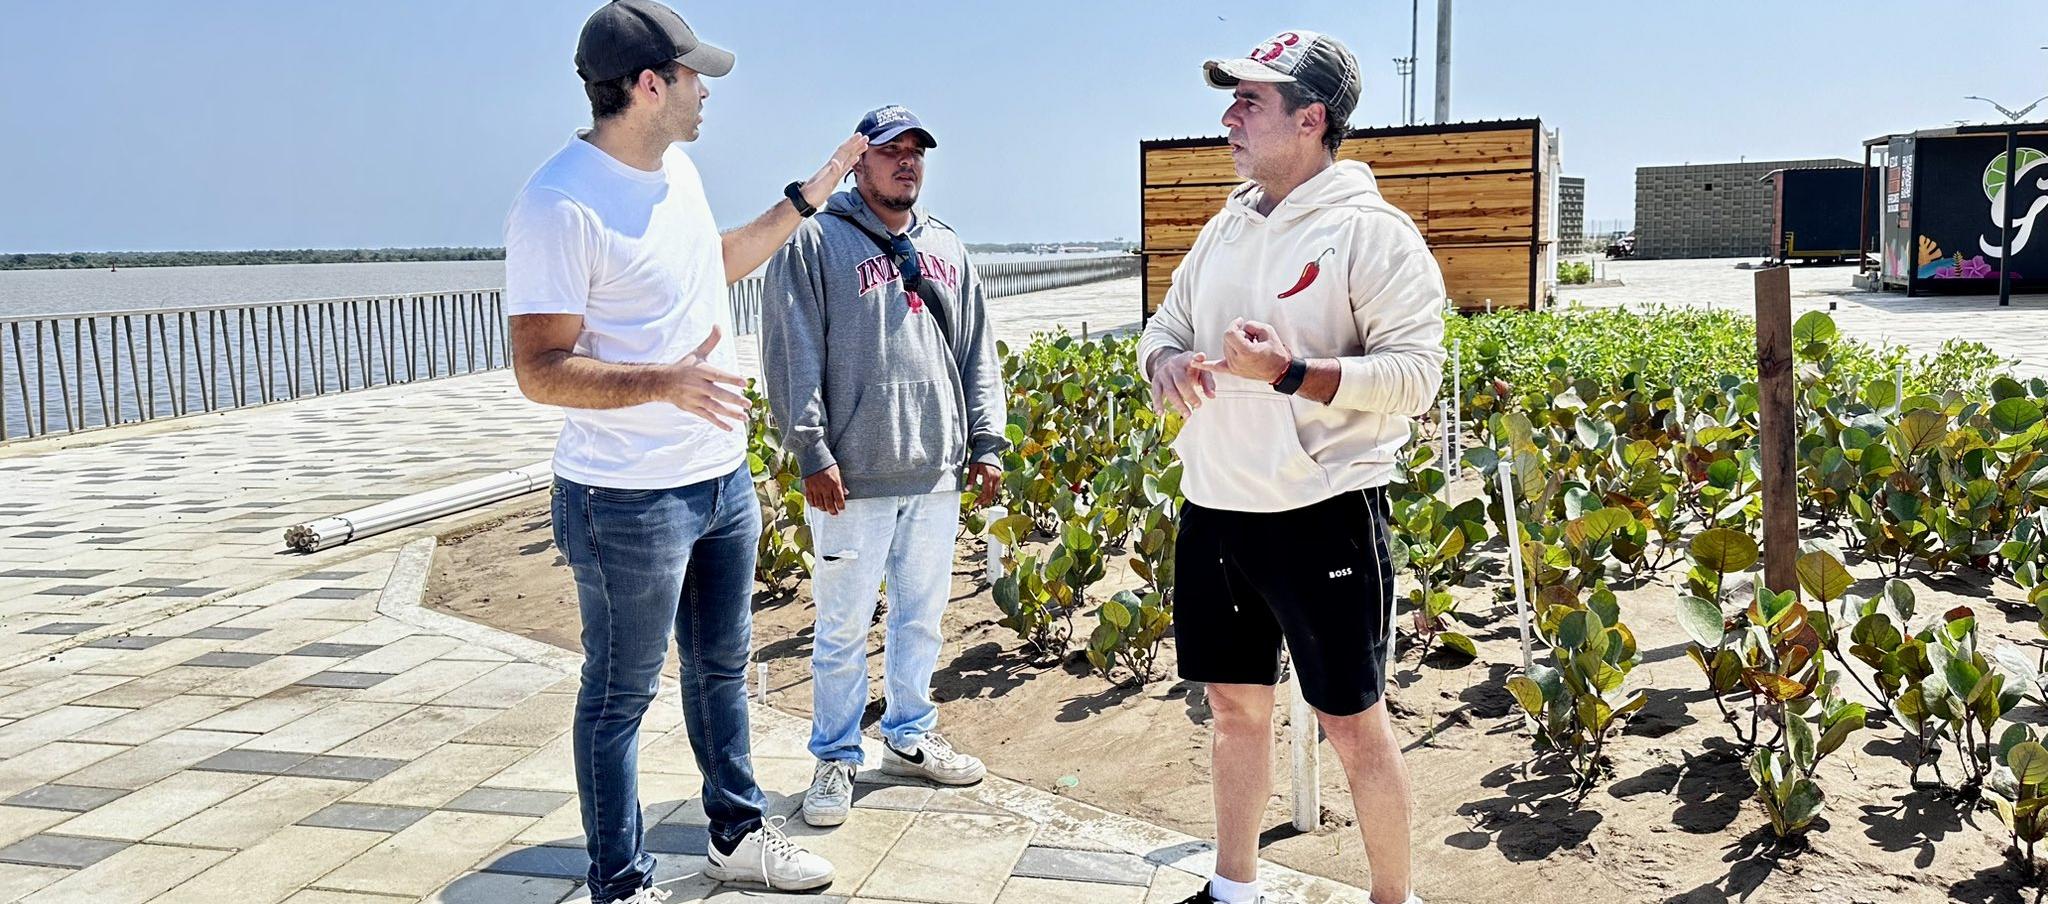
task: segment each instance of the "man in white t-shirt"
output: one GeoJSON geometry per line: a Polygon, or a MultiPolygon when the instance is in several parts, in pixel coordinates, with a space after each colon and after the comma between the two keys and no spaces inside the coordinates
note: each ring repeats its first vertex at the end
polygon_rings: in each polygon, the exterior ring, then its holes
{"type": "Polygon", "coordinates": [[[727,287],[762,264],[830,193],[868,144],[853,135],[809,181],[789,184],[784,199],[752,223],[720,236],[693,162],[677,144],[697,138],[707,91],[701,79],[729,73],[734,56],[697,38],[676,12],[654,0],[615,0],[594,13],[582,30],[575,59],[595,120],[533,174],[514,202],[506,228],[506,295],[517,380],[528,398],[566,409],[555,457],[552,514],[555,541],[578,586],[585,658],[573,732],[576,780],[590,861],[590,901],[653,904],[667,895],[653,886],[654,860],[646,850],[637,785],[637,738],[642,717],[656,694],[671,634],[680,648],[682,701],[711,835],[705,875],[786,890],[819,889],[834,879],[831,864],[793,844],[765,815],[766,801],[752,773],[745,678],[751,651],[751,599],[761,518],[746,465],[744,380],[736,375],[727,287]]]}

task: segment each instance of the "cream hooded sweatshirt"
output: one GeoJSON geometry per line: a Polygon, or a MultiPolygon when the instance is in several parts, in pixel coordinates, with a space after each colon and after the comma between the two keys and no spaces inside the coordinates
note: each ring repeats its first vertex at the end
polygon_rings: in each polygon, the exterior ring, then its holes
{"type": "Polygon", "coordinates": [[[1342,380],[1330,405],[1280,393],[1263,382],[1216,374],[1216,395],[1188,416],[1174,445],[1184,462],[1183,492],[1204,508],[1266,513],[1301,508],[1345,492],[1387,484],[1394,477],[1396,457],[1411,435],[1409,419],[1431,408],[1442,379],[1445,292],[1438,266],[1411,220],[1381,196],[1368,166],[1354,161],[1337,162],[1290,193],[1268,216],[1256,212],[1263,192],[1250,182],[1231,193],[1224,208],[1205,225],[1140,340],[1137,360],[1148,363],[1159,350],[1198,351],[1217,361],[1224,357],[1222,337],[1236,318],[1265,322],[1296,357],[1339,359],[1342,380]]]}

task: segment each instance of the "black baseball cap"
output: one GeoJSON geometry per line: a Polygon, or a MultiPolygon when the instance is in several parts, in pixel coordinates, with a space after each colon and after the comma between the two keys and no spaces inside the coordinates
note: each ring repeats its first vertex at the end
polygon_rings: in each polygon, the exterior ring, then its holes
{"type": "Polygon", "coordinates": [[[732,53],[700,40],[676,11],[656,0],[613,0],[593,13],[582,29],[575,56],[576,70],[585,82],[609,81],[675,61],[707,77],[720,77],[730,72],[736,60],[732,53]]]}
{"type": "Polygon", "coordinates": [[[1206,82],[1213,88],[1232,89],[1241,81],[1276,83],[1298,83],[1315,100],[1326,104],[1332,119],[1340,124],[1346,123],[1357,104],[1362,86],[1357,62],[1351,52],[1335,38],[1314,31],[1296,30],[1281,33],[1257,45],[1245,57],[1207,60],[1203,65],[1206,82]]]}
{"type": "Polygon", "coordinates": [[[936,140],[911,110],[899,105],[889,105],[868,112],[859,122],[856,131],[868,139],[870,146],[878,146],[889,143],[906,132],[915,132],[924,148],[936,148],[936,140]]]}

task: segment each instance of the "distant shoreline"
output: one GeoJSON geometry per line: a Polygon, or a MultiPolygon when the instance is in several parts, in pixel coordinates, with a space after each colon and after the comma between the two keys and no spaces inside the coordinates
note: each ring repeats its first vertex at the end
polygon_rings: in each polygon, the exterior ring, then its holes
{"type": "MultiPolygon", "coordinates": [[[[27,270],[74,270],[210,266],[261,266],[265,265],[471,261],[503,260],[503,247],[433,247],[425,248],[260,250],[238,251],[96,252],[51,253],[0,253],[0,271],[27,270]]],[[[1073,243],[969,243],[968,250],[974,253],[1056,253],[1061,249],[1086,248],[1098,253],[1127,251],[1136,246],[1129,242],[1077,242],[1073,243]]]]}

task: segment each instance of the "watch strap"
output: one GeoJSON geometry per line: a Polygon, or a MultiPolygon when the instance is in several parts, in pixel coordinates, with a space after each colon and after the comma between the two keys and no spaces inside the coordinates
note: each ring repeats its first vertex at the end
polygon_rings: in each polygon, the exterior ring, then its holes
{"type": "Polygon", "coordinates": [[[1308,362],[1301,358],[1295,358],[1290,361],[1285,373],[1273,384],[1274,389],[1282,394],[1291,395],[1298,393],[1305,381],[1308,371],[1308,362]]]}
{"type": "Polygon", "coordinates": [[[785,195],[801,218],[810,218],[818,212],[802,195],[802,182],[793,181],[784,188],[785,195]]]}

